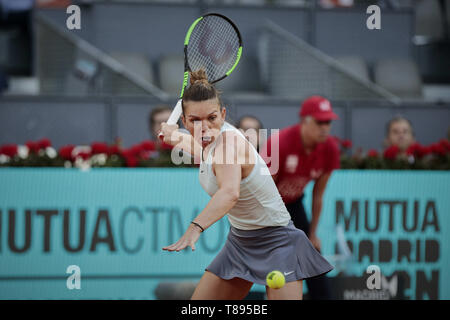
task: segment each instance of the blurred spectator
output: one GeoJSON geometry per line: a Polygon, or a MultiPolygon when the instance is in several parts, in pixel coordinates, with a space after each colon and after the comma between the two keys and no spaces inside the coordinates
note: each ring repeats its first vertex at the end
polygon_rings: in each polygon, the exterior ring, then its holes
{"type": "Polygon", "coordinates": [[[244,135],[246,136],[247,140],[249,140],[257,150],[259,153],[260,146],[266,141],[260,141],[259,130],[264,128],[260,120],[253,116],[249,115],[245,115],[238,120],[237,125],[236,127],[241,130],[244,135]],[[254,129],[254,132],[250,131],[246,131],[250,129],[254,129]]]}
{"type": "Polygon", "coordinates": [[[407,150],[409,146],[416,142],[415,140],[413,128],[411,122],[407,119],[401,116],[396,116],[389,121],[386,126],[386,130],[385,147],[388,148],[392,146],[398,146],[400,155],[405,155],[407,150]]]}
{"type": "Polygon", "coordinates": [[[158,134],[161,128],[161,123],[163,122],[167,122],[168,119],[172,111],[170,107],[165,105],[159,105],[151,111],[149,118],[149,127],[153,140],[158,140],[158,134]]]}
{"type": "Polygon", "coordinates": [[[158,137],[161,127],[161,122],[167,122],[173,109],[166,105],[159,105],[154,108],[150,113],[149,118],[149,128],[157,153],[154,155],[158,156],[160,151],[167,150],[171,150],[172,148],[171,146],[161,141],[158,137]]]}

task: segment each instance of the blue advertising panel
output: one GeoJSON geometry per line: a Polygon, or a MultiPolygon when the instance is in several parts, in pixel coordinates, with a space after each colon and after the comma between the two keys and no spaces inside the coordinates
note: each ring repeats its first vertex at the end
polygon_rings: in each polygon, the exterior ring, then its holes
{"type": "MultiPolygon", "coordinates": [[[[329,276],[336,275],[339,270],[348,275],[360,276],[370,274],[367,269],[371,265],[376,265],[387,279],[397,274],[403,282],[405,299],[450,299],[450,278],[446,269],[450,264],[450,172],[435,171],[351,170],[339,170],[332,175],[324,195],[324,200],[318,235],[321,239],[326,253],[333,255],[337,253],[338,227],[342,230],[348,247],[353,254],[349,262],[340,269],[336,268],[329,276]]],[[[311,185],[309,185],[304,200],[308,212],[311,212],[311,185]]]]}
{"type": "MultiPolygon", "coordinates": [[[[197,170],[185,168],[92,169],[88,171],[57,168],[1,168],[0,173],[0,299],[155,299],[154,291],[158,283],[166,281],[198,281],[206,267],[221,249],[225,241],[229,227],[227,219],[223,218],[201,235],[195,251],[171,252],[163,251],[162,247],[173,243],[181,237],[191,221],[207,204],[209,197],[199,186],[197,170]],[[68,280],[73,271],[70,266],[79,267],[81,288],[68,288],[68,280]]],[[[343,170],[334,173],[325,192],[323,209],[318,232],[323,248],[322,252],[327,258],[335,255],[338,240],[336,226],[342,226],[346,242],[353,253],[352,263],[343,270],[338,268],[329,275],[335,277],[340,270],[350,275],[362,275],[369,265],[377,265],[387,278],[398,273],[405,281],[405,297],[412,299],[450,299],[450,279],[444,268],[450,265],[449,235],[450,213],[450,174],[446,172],[351,171],[343,170]]],[[[312,187],[308,186],[304,201],[306,208],[310,208],[312,187]]]]}

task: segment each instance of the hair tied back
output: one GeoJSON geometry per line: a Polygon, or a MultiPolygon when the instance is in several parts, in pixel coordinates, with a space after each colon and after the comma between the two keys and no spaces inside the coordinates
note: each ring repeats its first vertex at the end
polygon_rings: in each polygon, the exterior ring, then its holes
{"type": "Polygon", "coordinates": [[[190,72],[190,84],[193,85],[198,83],[201,84],[209,85],[208,78],[204,69],[200,69],[200,70],[190,72]]]}

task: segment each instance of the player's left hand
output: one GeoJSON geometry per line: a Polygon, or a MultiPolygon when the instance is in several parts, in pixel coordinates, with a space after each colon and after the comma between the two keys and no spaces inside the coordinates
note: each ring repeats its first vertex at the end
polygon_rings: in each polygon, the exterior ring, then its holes
{"type": "Polygon", "coordinates": [[[311,233],[309,236],[309,239],[315,248],[320,252],[321,250],[321,242],[320,240],[315,233],[311,233]]]}
{"type": "Polygon", "coordinates": [[[190,246],[193,252],[195,249],[195,244],[199,238],[201,233],[199,228],[191,223],[184,235],[175,243],[169,246],[163,247],[163,250],[172,251],[177,251],[177,252],[184,249],[189,246],[190,246]]]}

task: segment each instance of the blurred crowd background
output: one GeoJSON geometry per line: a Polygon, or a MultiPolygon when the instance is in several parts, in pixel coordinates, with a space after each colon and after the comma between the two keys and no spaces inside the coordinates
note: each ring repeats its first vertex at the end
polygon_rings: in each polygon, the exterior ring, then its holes
{"type": "Polygon", "coordinates": [[[86,152],[92,152],[92,144],[96,142],[125,149],[146,143],[140,150],[142,157],[125,157],[129,166],[136,166],[148,156],[157,157],[164,148],[153,135],[161,122],[166,120],[179,94],[183,69],[183,41],[187,28],[195,18],[206,12],[220,12],[230,17],[240,28],[244,43],[242,60],[234,73],[219,84],[228,110],[229,121],[238,126],[270,129],[286,127],[298,122],[298,109],[302,101],[313,94],[328,98],[341,119],[333,123],[332,134],[341,140],[345,156],[357,155],[346,163],[353,167],[358,157],[381,154],[392,145],[388,123],[402,118],[407,125],[395,131],[410,143],[395,143],[400,149],[395,154],[404,154],[411,145],[418,143],[409,153],[447,153],[450,120],[450,1],[446,0],[193,0],[180,1],[130,0],[0,0],[0,145],[1,163],[6,164],[15,156],[24,158],[32,143],[46,139],[55,150],[69,146],[91,146],[86,152]],[[365,24],[370,15],[366,10],[373,3],[381,8],[381,29],[369,30],[365,24]],[[80,29],[68,29],[66,22],[73,12],[65,11],[72,3],[80,7],[80,29]],[[249,119],[239,124],[244,116],[254,117],[249,119]]]}

